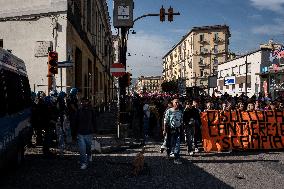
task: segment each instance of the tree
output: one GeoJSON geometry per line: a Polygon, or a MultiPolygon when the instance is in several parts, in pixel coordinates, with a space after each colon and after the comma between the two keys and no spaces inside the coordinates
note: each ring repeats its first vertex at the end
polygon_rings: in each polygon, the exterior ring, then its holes
{"type": "Polygon", "coordinates": [[[162,91],[165,92],[174,94],[178,93],[178,85],[177,81],[173,80],[169,81],[164,81],[161,85],[162,91]]]}

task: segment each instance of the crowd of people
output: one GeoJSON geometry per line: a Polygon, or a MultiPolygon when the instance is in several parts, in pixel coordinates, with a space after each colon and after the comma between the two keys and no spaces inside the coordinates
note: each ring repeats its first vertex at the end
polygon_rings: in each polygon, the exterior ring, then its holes
{"type": "Polygon", "coordinates": [[[61,154],[63,154],[65,143],[71,143],[78,142],[78,148],[80,155],[80,163],[81,169],[87,169],[88,162],[92,162],[92,157],[91,146],[94,132],[95,120],[94,112],[88,99],[84,97],[79,101],[77,94],[78,94],[78,90],[76,88],[72,88],[68,94],[62,91],[58,93],[52,90],[48,96],[43,92],[38,92],[37,94],[33,94],[32,118],[31,119],[36,138],[36,145],[42,146],[43,154],[47,157],[52,157],[56,154],[50,150],[54,142],[57,144],[61,154]]]}
{"type": "MultiPolygon", "coordinates": [[[[201,133],[202,127],[200,113],[209,110],[236,111],[271,110],[284,111],[283,103],[284,99],[280,97],[274,100],[269,97],[265,97],[260,93],[249,98],[244,94],[237,96],[231,96],[226,93],[218,98],[213,93],[212,96],[201,95],[196,97],[186,96],[153,94],[155,95],[140,95],[136,94],[128,99],[132,103],[131,113],[135,119],[133,119],[135,125],[139,128],[136,133],[143,139],[142,145],[147,144],[148,138],[151,137],[163,142],[160,149],[162,153],[165,151],[168,158],[174,158],[174,163],[181,164],[180,157],[180,146],[181,142],[185,142],[188,154],[192,156],[200,150],[198,146],[202,141],[202,137],[201,133]]],[[[54,137],[62,154],[66,142],[78,142],[78,149],[80,153],[80,161],[81,169],[86,169],[92,158],[91,146],[95,127],[95,112],[90,102],[86,97],[79,100],[77,96],[78,92],[77,88],[72,88],[69,93],[52,91],[48,96],[41,92],[33,95],[32,119],[32,123],[35,132],[37,145],[42,145],[44,155],[49,156],[55,155],[50,150],[54,137]]]]}
{"type": "Polygon", "coordinates": [[[174,163],[178,164],[182,163],[179,159],[180,148],[180,144],[183,140],[186,143],[187,149],[189,155],[194,155],[194,153],[199,152],[198,143],[202,142],[201,130],[202,126],[201,122],[200,113],[206,111],[211,110],[234,111],[259,111],[263,110],[284,111],[283,101],[284,102],[283,96],[273,100],[268,96],[266,97],[261,93],[254,95],[250,98],[243,93],[239,96],[231,96],[226,93],[218,98],[213,93],[212,96],[201,95],[195,98],[176,95],[168,96],[156,95],[136,96],[136,102],[138,98],[143,105],[143,134],[144,143],[147,142],[147,138],[151,132],[154,137],[153,130],[154,127],[159,127],[163,137],[163,143],[161,146],[161,152],[166,151],[169,158],[174,158],[174,163]],[[156,117],[152,123],[151,127],[151,117],[156,117]]]}

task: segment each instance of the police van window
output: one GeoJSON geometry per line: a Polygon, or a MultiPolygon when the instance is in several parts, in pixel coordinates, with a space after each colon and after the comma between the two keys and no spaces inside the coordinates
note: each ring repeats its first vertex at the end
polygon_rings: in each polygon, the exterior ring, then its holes
{"type": "Polygon", "coordinates": [[[19,112],[19,107],[20,105],[18,97],[19,92],[18,83],[18,78],[16,73],[5,71],[5,74],[7,83],[6,87],[7,91],[7,104],[8,102],[7,108],[8,114],[12,114],[17,112],[18,110],[19,112]]]}
{"type": "Polygon", "coordinates": [[[6,94],[5,85],[6,87],[5,83],[4,70],[3,68],[2,70],[0,66],[0,118],[4,116],[6,113],[6,105],[7,107],[6,100],[6,94]]]}
{"type": "Polygon", "coordinates": [[[23,100],[24,100],[23,104],[23,108],[26,108],[30,106],[31,104],[31,90],[30,90],[28,78],[25,76],[21,76],[22,87],[23,91],[23,100]]]}

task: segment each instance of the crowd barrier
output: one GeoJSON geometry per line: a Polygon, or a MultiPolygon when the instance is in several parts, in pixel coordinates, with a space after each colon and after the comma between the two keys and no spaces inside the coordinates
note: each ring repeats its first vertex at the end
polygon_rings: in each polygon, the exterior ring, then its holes
{"type": "Polygon", "coordinates": [[[213,151],[217,151],[237,149],[239,150],[254,149],[284,149],[284,111],[241,111],[243,112],[235,111],[215,111],[211,110],[213,111],[201,112],[202,129],[203,147],[206,152],[213,151]]]}

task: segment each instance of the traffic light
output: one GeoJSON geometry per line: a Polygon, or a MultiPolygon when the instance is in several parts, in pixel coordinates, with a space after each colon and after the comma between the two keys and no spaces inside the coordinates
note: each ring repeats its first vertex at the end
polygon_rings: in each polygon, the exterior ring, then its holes
{"type": "Polygon", "coordinates": [[[162,8],[160,10],[160,20],[161,22],[165,21],[165,10],[162,5],[162,8]]]}
{"type": "Polygon", "coordinates": [[[57,74],[58,72],[58,53],[54,51],[50,51],[48,54],[48,70],[49,74],[57,74]]]}
{"type": "Polygon", "coordinates": [[[168,21],[172,22],[173,20],[173,9],[171,6],[168,10],[168,21]]]}
{"type": "Polygon", "coordinates": [[[132,77],[131,79],[132,74],[128,72],[127,75],[127,86],[129,86],[133,83],[131,83],[132,77]]]}

